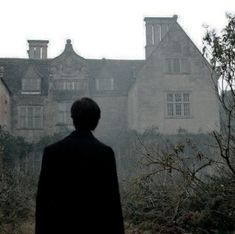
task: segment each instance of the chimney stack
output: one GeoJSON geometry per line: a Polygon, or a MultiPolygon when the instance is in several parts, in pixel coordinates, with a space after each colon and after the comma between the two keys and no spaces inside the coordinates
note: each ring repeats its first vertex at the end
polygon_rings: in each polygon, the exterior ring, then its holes
{"type": "Polygon", "coordinates": [[[177,15],[173,15],[173,17],[148,17],[144,19],[144,20],[146,24],[146,58],[147,58],[151,55],[153,51],[157,46],[168,31],[172,24],[176,23],[177,21],[178,16],[177,15]]]}
{"type": "Polygon", "coordinates": [[[47,59],[47,49],[49,41],[47,40],[28,40],[29,47],[28,54],[29,55],[29,59],[47,59]]]}

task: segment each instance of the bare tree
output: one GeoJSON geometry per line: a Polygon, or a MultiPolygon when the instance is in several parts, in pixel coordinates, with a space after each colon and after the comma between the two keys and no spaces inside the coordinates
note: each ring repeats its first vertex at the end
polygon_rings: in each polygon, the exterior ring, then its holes
{"type": "Polygon", "coordinates": [[[224,29],[218,34],[215,30],[208,29],[206,34],[203,40],[204,42],[204,49],[203,47],[204,54],[209,60],[211,64],[211,72],[215,88],[219,91],[218,94],[218,98],[221,108],[221,132],[214,132],[213,134],[217,142],[219,149],[221,157],[225,163],[227,170],[235,176],[235,166],[234,162],[235,158],[235,85],[235,20],[235,16],[227,13],[227,20],[228,22],[224,29]],[[215,77],[219,77],[219,82],[213,78],[215,77]]]}

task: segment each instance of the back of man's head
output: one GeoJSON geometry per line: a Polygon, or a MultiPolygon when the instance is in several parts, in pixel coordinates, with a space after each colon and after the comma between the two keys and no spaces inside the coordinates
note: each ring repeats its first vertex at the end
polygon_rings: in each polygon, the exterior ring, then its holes
{"type": "Polygon", "coordinates": [[[73,120],[74,125],[76,129],[82,129],[89,130],[93,131],[96,127],[100,118],[100,114],[101,112],[99,107],[97,103],[91,99],[87,97],[83,97],[83,98],[76,100],[73,104],[71,108],[71,116],[73,120]]]}

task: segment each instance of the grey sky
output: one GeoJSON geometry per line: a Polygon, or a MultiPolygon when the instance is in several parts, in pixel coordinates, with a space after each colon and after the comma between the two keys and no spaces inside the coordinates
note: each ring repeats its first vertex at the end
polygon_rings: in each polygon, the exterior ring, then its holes
{"type": "Polygon", "coordinates": [[[177,14],[179,23],[199,48],[201,47],[201,43],[205,30],[202,25],[207,24],[220,30],[225,25],[225,12],[235,13],[235,0],[225,0],[221,1],[213,0],[199,0],[195,1],[183,0],[112,0],[42,0],[38,1],[34,0],[0,0],[1,13],[0,16],[1,27],[0,46],[0,57],[27,57],[27,39],[45,39],[50,40],[49,47],[49,57],[54,57],[58,55],[62,52],[66,39],[70,38],[77,53],[86,58],[101,58],[103,57],[117,59],[144,59],[145,33],[144,17],[170,16],[177,14]]]}

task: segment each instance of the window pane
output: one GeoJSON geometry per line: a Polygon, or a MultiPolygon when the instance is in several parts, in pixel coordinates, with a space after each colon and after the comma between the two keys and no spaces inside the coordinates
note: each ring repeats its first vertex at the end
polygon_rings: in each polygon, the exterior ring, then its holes
{"type": "Polygon", "coordinates": [[[26,126],[26,107],[19,107],[19,127],[21,128],[25,128],[26,126]]]}
{"type": "Polygon", "coordinates": [[[175,112],[176,116],[181,116],[181,104],[180,103],[176,103],[175,106],[175,112]]]}
{"type": "Polygon", "coordinates": [[[167,95],[167,102],[173,102],[173,94],[169,93],[167,95]]]}
{"type": "Polygon", "coordinates": [[[27,110],[28,114],[27,112],[28,122],[27,127],[29,128],[33,128],[33,107],[28,107],[27,110]]]}
{"type": "Polygon", "coordinates": [[[71,89],[74,90],[75,88],[75,81],[72,81],[71,84],[71,89]]]}
{"type": "Polygon", "coordinates": [[[33,129],[42,128],[43,126],[43,110],[42,106],[21,106],[23,107],[19,107],[19,127],[22,128],[26,128],[33,129]]]}
{"type": "Polygon", "coordinates": [[[67,90],[73,90],[73,81],[67,81],[67,90]]]}
{"type": "Polygon", "coordinates": [[[60,90],[81,90],[86,89],[87,85],[86,87],[86,80],[82,80],[76,79],[78,80],[60,80],[54,81],[54,88],[60,90]]]}
{"type": "Polygon", "coordinates": [[[58,106],[58,122],[61,123],[65,123],[66,116],[65,115],[66,111],[66,107],[65,103],[60,103],[58,106]]]}
{"type": "Polygon", "coordinates": [[[42,125],[43,118],[42,107],[38,106],[39,107],[34,107],[34,128],[40,128],[44,127],[42,125]]]}
{"type": "Polygon", "coordinates": [[[71,104],[70,103],[66,103],[66,124],[72,124],[71,113],[70,114],[71,104]]]}
{"type": "Polygon", "coordinates": [[[74,88],[75,90],[79,90],[80,89],[80,85],[78,81],[75,81],[74,84],[74,88]]]}
{"type": "Polygon", "coordinates": [[[34,116],[37,117],[41,117],[41,107],[40,106],[38,107],[34,107],[34,116]]]}
{"type": "Polygon", "coordinates": [[[69,103],[59,103],[58,106],[58,122],[63,124],[67,124],[71,125],[72,124],[71,113],[70,114],[71,105],[73,104],[69,103]]]}
{"type": "Polygon", "coordinates": [[[113,90],[113,79],[96,79],[96,89],[99,90],[113,90]]]}
{"type": "Polygon", "coordinates": [[[172,73],[172,64],[171,66],[172,62],[172,59],[168,58],[166,60],[166,72],[171,73],[172,73]]]}
{"type": "Polygon", "coordinates": [[[25,117],[26,115],[26,107],[23,106],[19,108],[20,112],[20,116],[25,117]]]}
{"type": "Polygon", "coordinates": [[[177,102],[181,102],[182,101],[181,97],[181,93],[176,93],[175,96],[175,101],[177,102]]]}
{"type": "Polygon", "coordinates": [[[183,93],[183,101],[185,102],[189,102],[189,93],[183,93]]]}
{"type": "Polygon", "coordinates": [[[180,62],[178,58],[174,58],[173,61],[173,70],[175,73],[179,73],[180,71],[180,62]]]}
{"type": "Polygon", "coordinates": [[[62,89],[62,90],[66,90],[67,86],[67,82],[65,81],[61,81],[62,89]]]}
{"type": "Polygon", "coordinates": [[[41,117],[35,117],[34,120],[34,128],[38,129],[41,128],[42,128],[42,121],[41,117]]]}
{"type": "Polygon", "coordinates": [[[22,79],[22,90],[26,90],[26,80],[24,79],[22,79]]]}
{"type": "Polygon", "coordinates": [[[172,103],[168,103],[167,106],[167,115],[169,116],[173,116],[174,114],[173,108],[173,104],[172,103]]]}
{"type": "Polygon", "coordinates": [[[41,83],[40,79],[32,78],[34,79],[22,79],[22,90],[25,91],[39,91],[40,89],[40,83],[41,83]]]}
{"type": "Polygon", "coordinates": [[[42,80],[38,79],[36,81],[36,90],[40,90],[40,85],[41,81],[42,80]]]}
{"type": "Polygon", "coordinates": [[[54,85],[55,89],[62,90],[63,88],[63,83],[60,81],[55,81],[55,83],[54,84],[56,85],[54,85]]]}
{"type": "Polygon", "coordinates": [[[191,109],[190,108],[190,93],[186,92],[177,92],[173,93],[173,92],[171,93],[167,93],[167,107],[166,105],[167,116],[178,117],[190,116],[191,109]]]}
{"type": "Polygon", "coordinates": [[[184,116],[190,116],[190,104],[188,103],[184,103],[184,116]]]}

